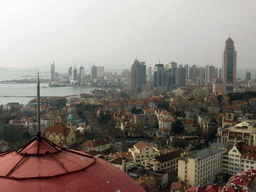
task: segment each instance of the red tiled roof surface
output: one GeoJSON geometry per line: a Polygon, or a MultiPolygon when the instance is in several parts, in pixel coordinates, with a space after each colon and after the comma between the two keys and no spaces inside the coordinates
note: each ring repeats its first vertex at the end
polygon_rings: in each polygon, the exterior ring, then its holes
{"type": "Polygon", "coordinates": [[[170,160],[175,159],[179,157],[180,157],[180,156],[183,151],[181,150],[176,150],[178,151],[173,151],[169,153],[162,155],[161,155],[157,157],[155,157],[156,160],[162,163],[163,163],[170,160]]]}
{"type": "Polygon", "coordinates": [[[254,146],[246,145],[245,143],[241,142],[239,144],[238,142],[236,146],[237,148],[241,154],[241,155],[245,157],[249,157],[251,159],[252,157],[255,161],[256,159],[256,146],[254,146]]]}
{"type": "Polygon", "coordinates": [[[206,192],[218,192],[218,186],[210,185],[208,185],[206,189],[206,192]]]}
{"type": "Polygon", "coordinates": [[[161,185],[159,181],[155,179],[150,176],[144,176],[139,179],[135,181],[142,186],[146,191],[149,191],[151,189],[161,185]]]}
{"type": "Polygon", "coordinates": [[[185,192],[186,190],[187,189],[191,187],[192,186],[188,184],[185,182],[181,181],[179,182],[173,182],[171,186],[171,190],[176,191],[180,190],[178,191],[182,192],[185,192]]]}
{"type": "Polygon", "coordinates": [[[71,130],[69,129],[71,128],[66,128],[66,126],[62,124],[55,124],[55,125],[51,127],[47,127],[42,134],[43,135],[44,135],[48,132],[52,133],[50,134],[56,133],[58,136],[58,134],[62,134],[64,136],[68,136],[71,130]]]}
{"type": "Polygon", "coordinates": [[[88,148],[92,148],[104,145],[109,144],[109,142],[104,140],[105,139],[100,139],[95,141],[89,140],[88,140],[81,145],[85,147],[88,148]]]}
{"type": "Polygon", "coordinates": [[[143,148],[150,147],[148,145],[143,142],[141,142],[141,141],[137,143],[133,146],[140,150],[145,149],[143,148]]]}

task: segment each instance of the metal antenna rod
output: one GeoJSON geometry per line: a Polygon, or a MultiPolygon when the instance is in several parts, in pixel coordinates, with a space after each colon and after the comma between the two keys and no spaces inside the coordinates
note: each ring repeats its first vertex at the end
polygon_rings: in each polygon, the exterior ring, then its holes
{"type": "Polygon", "coordinates": [[[38,71],[38,75],[37,88],[37,126],[38,126],[37,134],[38,140],[41,136],[40,127],[40,82],[39,77],[39,73],[38,71]]]}

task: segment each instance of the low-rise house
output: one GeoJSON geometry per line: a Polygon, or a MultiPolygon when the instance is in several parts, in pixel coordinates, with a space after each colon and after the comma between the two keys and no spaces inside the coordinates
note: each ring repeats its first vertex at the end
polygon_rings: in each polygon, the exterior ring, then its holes
{"type": "Polygon", "coordinates": [[[185,182],[181,181],[177,182],[172,182],[172,184],[170,188],[170,192],[186,192],[191,186],[185,182]]]}
{"type": "Polygon", "coordinates": [[[141,162],[147,159],[148,159],[159,156],[160,154],[159,150],[153,147],[148,146],[148,145],[143,142],[139,141],[141,142],[136,143],[133,147],[134,148],[129,148],[129,152],[131,152],[133,157],[134,162],[137,164],[141,164],[141,162]]]}
{"type": "Polygon", "coordinates": [[[166,171],[171,172],[169,171],[176,172],[177,172],[178,168],[178,159],[181,155],[184,152],[181,150],[176,150],[178,151],[173,151],[156,157],[149,159],[143,161],[142,164],[145,168],[145,169],[153,171],[166,171]]]}
{"type": "Polygon", "coordinates": [[[56,122],[54,125],[55,126],[48,127],[43,131],[42,136],[46,137],[48,139],[56,144],[61,146],[66,145],[68,146],[71,145],[78,143],[80,144],[84,142],[85,140],[84,135],[77,131],[76,129],[77,127],[75,117],[72,113],[71,111],[67,119],[67,123],[65,124],[56,122]]]}
{"type": "Polygon", "coordinates": [[[99,152],[106,151],[104,150],[110,149],[110,142],[107,141],[103,139],[98,139],[100,140],[88,140],[82,144],[81,143],[82,148],[85,152],[94,151],[101,151],[99,152]]]}
{"type": "Polygon", "coordinates": [[[155,180],[152,176],[148,176],[146,175],[136,180],[136,182],[142,186],[147,192],[160,192],[161,189],[160,185],[161,186],[159,181],[156,178],[155,180]]]}

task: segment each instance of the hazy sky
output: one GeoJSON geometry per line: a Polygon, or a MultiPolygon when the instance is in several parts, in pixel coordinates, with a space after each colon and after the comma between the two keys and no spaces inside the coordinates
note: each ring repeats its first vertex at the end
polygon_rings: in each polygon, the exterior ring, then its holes
{"type": "Polygon", "coordinates": [[[164,64],[174,61],[180,64],[196,64],[200,66],[210,64],[220,67],[222,54],[226,39],[230,36],[234,40],[238,58],[238,68],[256,68],[256,0],[250,0],[123,0],[77,0],[67,1],[41,0],[5,1],[1,3],[0,12],[0,67],[31,67],[42,68],[51,64],[54,58],[56,65],[56,69],[63,67],[63,63],[72,65],[76,61],[82,61],[85,68],[91,67],[87,60],[109,68],[130,68],[136,57],[141,61],[145,61],[148,66],[152,66],[160,60],[164,64]]]}

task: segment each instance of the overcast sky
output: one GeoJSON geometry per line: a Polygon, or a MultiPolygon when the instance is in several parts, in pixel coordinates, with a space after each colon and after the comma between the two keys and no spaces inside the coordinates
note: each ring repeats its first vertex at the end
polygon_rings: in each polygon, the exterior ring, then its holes
{"type": "Polygon", "coordinates": [[[211,64],[217,67],[221,67],[221,59],[226,39],[230,36],[234,41],[237,52],[238,68],[256,68],[256,0],[150,0],[93,0],[67,1],[41,0],[21,1],[1,1],[0,14],[0,67],[10,67],[25,68],[30,67],[42,68],[51,64],[55,59],[56,69],[63,67],[63,63],[72,65],[76,61],[81,61],[85,68],[91,67],[88,61],[94,62],[107,68],[130,68],[136,57],[141,61],[145,61],[148,66],[152,66],[159,61],[164,64],[174,61],[180,64],[185,64],[203,66],[211,64]]]}

